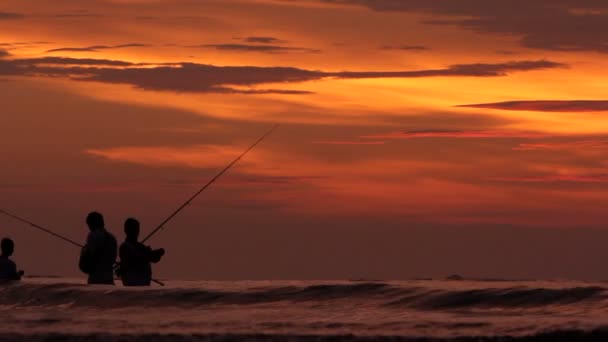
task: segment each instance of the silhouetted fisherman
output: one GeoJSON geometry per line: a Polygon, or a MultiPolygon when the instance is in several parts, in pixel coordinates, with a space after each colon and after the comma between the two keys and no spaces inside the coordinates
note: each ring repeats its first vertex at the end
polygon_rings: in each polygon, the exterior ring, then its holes
{"type": "Polygon", "coordinates": [[[126,237],[125,241],[121,244],[119,252],[121,262],[119,271],[117,273],[125,286],[150,286],[152,277],[152,270],[151,263],[158,263],[165,253],[164,249],[160,249],[154,250],[150,247],[138,241],[140,230],[140,222],[134,218],[130,218],[125,221],[124,230],[126,237]]]}
{"type": "Polygon", "coordinates": [[[23,271],[17,271],[16,265],[10,258],[14,251],[14,242],[8,238],[3,238],[0,244],[1,251],[0,260],[0,282],[16,280],[20,280],[24,273],[23,271]]]}
{"type": "Polygon", "coordinates": [[[103,216],[97,212],[92,212],[86,217],[86,222],[90,230],[86,243],[81,252],[79,263],[79,267],[84,273],[88,274],[88,284],[99,284],[114,285],[113,270],[117,255],[117,242],[114,236],[106,230],[103,216]]]}

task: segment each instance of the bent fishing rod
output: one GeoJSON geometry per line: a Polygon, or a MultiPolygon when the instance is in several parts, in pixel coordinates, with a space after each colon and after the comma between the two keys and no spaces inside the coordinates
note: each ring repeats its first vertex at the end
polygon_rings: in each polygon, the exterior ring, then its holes
{"type": "Polygon", "coordinates": [[[214,177],[195,193],[185,202],[181,205],[159,225],[145,237],[142,241],[143,244],[152,237],[158,232],[171,220],[195,199],[218,179],[250,151],[254,148],[263,140],[275,130],[275,129],[280,125],[276,124],[262,136],[239,156],[229,164],[214,177]]]}
{"type": "MultiPolygon", "coordinates": [[[[29,225],[34,228],[38,229],[44,232],[71,244],[80,248],[84,248],[83,244],[78,243],[73,240],[61,235],[54,232],[48,229],[34,223],[23,218],[0,209],[0,213],[9,217],[16,220],[29,225]]],[[[155,279],[150,279],[154,282],[162,286],[165,286],[165,284],[155,279]]]]}

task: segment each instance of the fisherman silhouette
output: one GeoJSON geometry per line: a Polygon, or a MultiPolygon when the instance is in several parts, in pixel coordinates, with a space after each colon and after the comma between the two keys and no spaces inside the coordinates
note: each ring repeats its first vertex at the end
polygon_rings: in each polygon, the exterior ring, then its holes
{"type": "Polygon", "coordinates": [[[122,280],[124,286],[150,286],[152,278],[152,270],[151,263],[158,263],[165,253],[164,249],[160,249],[154,250],[150,247],[138,241],[140,229],[140,225],[139,221],[133,218],[128,218],[124,224],[124,231],[126,235],[125,241],[121,245],[119,251],[121,263],[117,274],[122,280]]]}
{"type": "Polygon", "coordinates": [[[3,238],[0,244],[1,251],[0,258],[0,282],[20,280],[24,273],[23,271],[17,271],[16,265],[10,258],[14,251],[14,242],[8,238],[3,238]]]}
{"type": "Polygon", "coordinates": [[[80,270],[88,275],[88,284],[95,284],[114,285],[113,270],[117,255],[117,242],[114,236],[106,230],[103,216],[97,212],[92,212],[86,217],[86,222],[90,230],[87,239],[86,244],[82,249],[79,261],[79,266],[80,270]]]}

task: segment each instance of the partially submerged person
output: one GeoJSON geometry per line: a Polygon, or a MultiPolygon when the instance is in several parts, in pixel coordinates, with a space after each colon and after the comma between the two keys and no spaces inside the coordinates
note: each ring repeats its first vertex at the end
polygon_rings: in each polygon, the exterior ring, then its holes
{"type": "Polygon", "coordinates": [[[18,271],[15,262],[10,259],[14,252],[14,242],[8,238],[4,238],[0,243],[1,254],[0,255],[0,282],[11,281],[16,281],[20,280],[24,273],[23,271],[18,271]]]}
{"type": "Polygon", "coordinates": [[[164,248],[154,250],[150,247],[138,241],[140,229],[140,222],[133,218],[130,218],[125,221],[124,227],[124,231],[126,235],[125,241],[121,245],[119,250],[121,263],[119,272],[117,272],[122,281],[125,286],[150,286],[152,278],[152,270],[151,263],[158,263],[165,253],[164,248]]]}
{"type": "Polygon", "coordinates": [[[105,229],[105,224],[103,216],[97,212],[92,212],[85,218],[90,231],[87,238],[86,244],[82,249],[79,261],[79,267],[84,273],[88,274],[88,284],[95,284],[114,285],[113,271],[117,256],[117,242],[114,236],[105,229]]]}

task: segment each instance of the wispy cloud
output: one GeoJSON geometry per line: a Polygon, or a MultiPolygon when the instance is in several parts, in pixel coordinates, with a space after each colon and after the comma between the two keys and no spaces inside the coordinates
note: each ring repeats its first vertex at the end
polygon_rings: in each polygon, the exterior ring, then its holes
{"type": "Polygon", "coordinates": [[[388,78],[392,77],[401,78],[432,77],[490,77],[505,76],[510,72],[539,70],[568,67],[566,64],[545,60],[539,60],[535,61],[513,61],[501,63],[486,63],[460,64],[452,65],[446,68],[440,69],[433,69],[410,71],[388,72],[342,72],[333,74],[333,76],[341,78],[388,78]]]}
{"type": "Polygon", "coordinates": [[[195,46],[191,46],[193,47],[210,48],[218,50],[230,51],[251,52],[274,53],[300,52],[311,53],[317,53],[321,50],[316,49],[297,47],[263,44],[265,45],[241,44],[229,44],[207,44],[195,46]]]}
{"type": "Polygon", "coordinates": [[[20,19],[26,17],[23,15],[18,13],[8,12],[0,12],[0,20],[9,19],[20,19]]]}
{"type": "Polygon", "coordinates": [[[310,94],[305,90],[262,89],[254,87],[261,84],[301,82],[334,78],[343,79],[393,78],[446,77],[492,77],[503,76],[513,72],[539,70],[563,67],[563,64],[545,60],[533,61],[519,61],[491,64],[465,64],[453,65],[443,69],[404,71],[388,71],[328,72],[287,67],[225,66],[219,66],[191,63],[150,64],[98,59],[86,59],[59,57],[40,57],[42,58],[6,59],[0,60],[0,75],[50,77],[64,76],[73,80],[128,84],[142,89],[181,92],[264,94],[272,93],[283,94],[310,94]]]}
{"type": "Polygon", "coordinates": [[[458,131],[426,130],[423,131],[391,132],[383,134],[360,136],[364,139],[402,139],[425,138],[543,138],[549,136],[546,134],[533,132],[513,131],[479,130],[481,131],[458,131]]]}
{"type": "Polygon", "coordinates": [[[267,44],[271,44],[283,42],[283,41],[279,39],[274,37],[260,36],[252,36],[241,39],[245,42],[250,43],[267,44]]]}
{"type": "Polygon", "coordinates": [[[608,100],[538,100],[534,101],[511,101],[491,103],[460,105],[455,107],[481,108],[505,110],[522,111],[560,112],[583,112],[608,111],[608,100]]]}
{"type": "Polygon", "coordinates": [[[534,150],[549,150],[586,149],[599,149],[608,148],[608,141],[596,140],[588,140],[586,141],[560,142],[529,143],[524,143],[520,144],[513,148],[513,150],[527,151],[534,150]]]}
{"type": "Polygon", "coordinates": [[[92,66],[133,67],[139,65],[134,63],[116,60],[85,58],[53,57],[41,57],[39,58],[29,58],[8,60],[4,61],[4,64],[0,64],[0,74],[8,72],[1,67],[9,68],[12,67],[19,69],[16,75],[22,75],[27,76],[34,71],[43,76],[46,72],[50,75],[69,75],[71,72],[75,74],[83,73],[86,69],[71,68],[67,66],[92,66]]]}
{"type": "MultiPolygon", "coordinates": [[[[206,144],[184,147],[162,146],[132,147],[128,146],[105,149],[90,149],[85,151],[86,154],[103,158],[112,161],[135,163],[150,166],[181,166],[197,168],[214,168],[225,166],[227,162],[231,161],[242,152],[242,148],[231,146],[206,144]]],[[[255,155],[250,156],[244,163],[250,163],[257,158],[261,158],[264,154],[264,149],[256,151],[255,155]]]]}
{"type": "Polygon", "coordinates": [[[127,48],[140,47],[148,47],[151,45],[139,43],[128,43],[130,44],[112,45],[98,45],[83,47],[68,47],[51,49],[46,51],[47,53],[56,52],[99,52],[100,50],[115,49],[127,48]]]}

